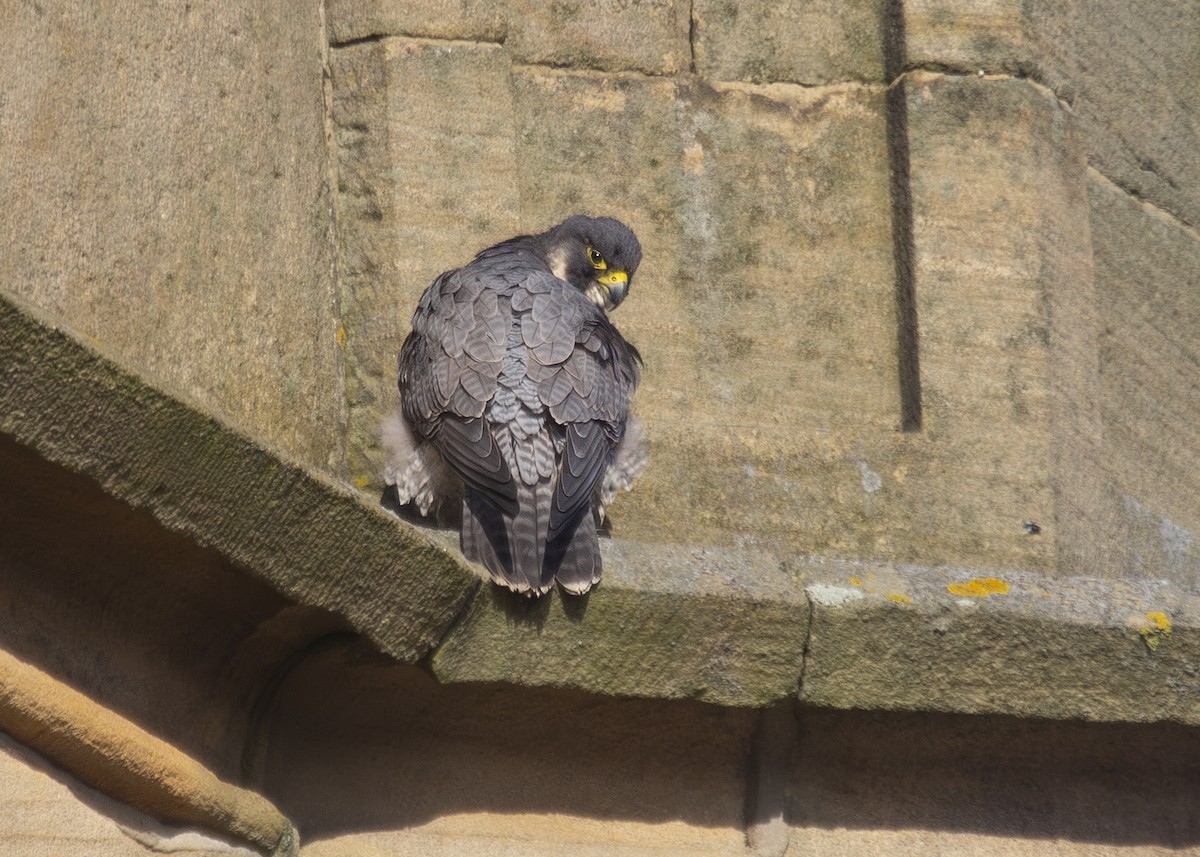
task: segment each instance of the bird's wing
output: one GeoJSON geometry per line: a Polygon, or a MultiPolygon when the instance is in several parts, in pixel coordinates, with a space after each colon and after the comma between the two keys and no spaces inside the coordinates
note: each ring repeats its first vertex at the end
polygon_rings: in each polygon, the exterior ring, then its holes
{"type": "Polygon", "coordinates": [[[424,293],[413,318],[413,330],[400,350],[399,381],[403,414],[417,432],[436,447],[446,464],[463,482],[507,515],[517,514],[517,490],[510,470],[485,419],[484,412],[495,394],[511,320],[505,282],[469,266],[441,275],[424,293]]]}
{"type": "Polygon", "coordinates": [[[549,521],[548,543],[570,538],[586,513],[616,444],[620,441],[628,414],[630,397],[638,381],[640,362],[636,349],[625,341],[604,314],[578,291],[559,281],[561,287],[533,296],[530,311],[522,321],[522,333],[531,357],[529,372],[553,420],[564,428],[564,440],[549,521]]]}

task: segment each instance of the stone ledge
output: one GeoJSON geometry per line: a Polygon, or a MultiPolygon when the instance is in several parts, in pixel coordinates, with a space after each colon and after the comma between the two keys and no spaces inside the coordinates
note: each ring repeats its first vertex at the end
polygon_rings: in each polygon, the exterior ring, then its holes
{"type": "Polygon", "coordinates": [[[603,540],[604,580],[588,597],[564,599],[557,593],[534,602],[493,587],[484,590],[431,656],[431,670],[441,681],[501,681],[530,685],[554,685],[607,694],[669,698],[689,698],[729,706],[767,706],[796,694],[808,624],[808,606],[802,593],[771,555],[683,546],[633,544],[603,540]]]}
{"type": "Polygon", "coordinates": [[[196,404],[161,390],[105,355],[99,343],[88,344],[10,296],[0,295],[0,430],[55,464],[96,480],[108,493],[132,506],[147,509],[163,526],[216,550],[297,602],[334,611],[386,653],[403,660],[416,659],[435,643],[480,583],[462,557],[436,546],[384,511],[364,504],[357,494],[307,470],[231,427],[196,404]]]}
{"type": "Polygon", "coordinates": [[[1200,593],[1154,579],[1106,580],[1027,572],[908,566],[805,557],[781,561],[771,553],[604,541],[605,580],[587,599],[527,601],[485,585],[457,553],[453,534],[412,529],[342,486],[306,472],[200,409],[155,387],[9,297],[0,297],[0,429],[59,465],[91,477],[117,498],[150,511],[164,526],[215,548],[296,601],[336,612],[385,653],[409,662],[427,652],[430,670],[442,681],[493,681],[570,687],[614,695],[699,699],[728,706],[765,706],[796,695],[807,704],[840,708],[931,710],[1109,721],[1175,721],[1200,725],[1200,593]]]}
{"type": "Polygon", "coordinates": [[[1200,594],[1163,580],[1116,580],[949,567],[925,568],[814,560],[805,573],[813,620],[799,699],[808,704],[838,708],[925,710],[1095,721],[1200,723],[1200,594]]]}

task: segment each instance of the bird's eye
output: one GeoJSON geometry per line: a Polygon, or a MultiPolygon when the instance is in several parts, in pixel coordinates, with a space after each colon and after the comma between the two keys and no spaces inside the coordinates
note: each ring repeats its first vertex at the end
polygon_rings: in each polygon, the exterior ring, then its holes
{"type": "Polygon", "coordinates": [[[599,251],[592,247],[587,247],[587,254],[590,261],[594,268],[602,270],[606,268],[606,263],[599,251]]]}

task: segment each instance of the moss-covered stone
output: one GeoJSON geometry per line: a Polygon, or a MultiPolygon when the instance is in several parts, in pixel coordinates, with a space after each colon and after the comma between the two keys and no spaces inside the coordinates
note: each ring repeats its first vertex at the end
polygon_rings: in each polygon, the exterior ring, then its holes
{"type": "Polygon", "coordinates": [[[532,601],[494,587],[484,590],[430,658],[433,672],[442,681],[503,681],[526,685],[554,685],[616,695],[687,698],[734,706],[764,706],[795,695],[808,621],[806,601],[770,557],[731,552],[607,543],[604,547],[605,577],[600,587],[584,599],[554,596],[532,601]]]}

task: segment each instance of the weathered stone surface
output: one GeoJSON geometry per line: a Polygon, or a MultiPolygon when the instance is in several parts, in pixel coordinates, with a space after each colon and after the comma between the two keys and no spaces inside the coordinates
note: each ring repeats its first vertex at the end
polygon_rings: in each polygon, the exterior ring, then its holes
{"type": "Polygon", "coordinates": [[[264,788],[302,831],[311,855],[388,854],[547,855],[569,853],[647,857],[654,854],[743,854],[744,759],[756,712],[683,700],[620,699],[552,688],[519,688],[499,683],[440,685],[419,669],[399,667],[359,649],[330,650],[300,662],[282,683],[272,724],[264,788]]]}
{"type": "Polygon", "coordinates": [[[767,87],[695,83],[681,90],[678,245],[667,279],[656,290],[650,308],[623,324],[636,341],[645,342],[648,365],[638,403],[654,445],[647,473],[630,498],[636,509],[622,533],[635,539],[719,543],[855,554],[872,551],[891,523],[872,482],[864,489],[864,469],[879,471],[878,458],[892,446],[899,423],[896,317],[882,91],[856,85],[812,89],[778,84],[767,87]]]}
{"type": "Polygon", "coordinates": [[[85,782],[161,820],[181,825],[194,825],[252,845],[275,857],[295,857],[299,839],[291,823],[264,797],[222,781],[195,760],[43,672],[0,650],[0,730],[43,754],[85,782]]]}
{"type": "Polygon", "coordinates": [[[433,653],[430,667],[441,682],[502,681],[526,685],[551,685],[619,695],[688,698],[734,706],[764,706],[795,694],[807,627],[807,606],[802,595],[769,556],[714,550],[693,551],[679,546],[647,546],[625,543],[604,543],[605,577],[601,587],[586,599],[562,599],[556,595],[533,602],[495,588],[485,589],[433,653]]]}
{"type": "Polygon", "coordinates": [[[498,42],[503,40],[506,32],[505,3],[498,0],[326,0],[325,7],[326,26],[330,43],[337,44],[376,36],[399,35],[498,42]]]}
{"type": "Polygon", "coordinates": [[[1200,347],[1200,235],[1152,206],[1138,201],[1093,171],[1088,182],[1096,262],[1096,294],[1099,318],[1100,378],[1106,459],[1121,498],[1122,526],[1116,529],[1115,549],[1125,573],[1189,583],[1200,573],[1200,394],[1197,387],[1200,347]]]}
{"type": "Polygon", "coordinates": [[[383,511],[366,505],[347,489],[324,480],[235,431],[196,406],[162,392],[10,298],[0,297],[0,431],[59,465],[94,479],[111,495],[150,512],[163,526],[217,550],[293,600],[337,612],[382,649],[400,658],[417,657],[435,641],[479,582],[464,563],[383,511]]]}
{"type": "Polygon", "coordinates": [[[1097,359],[1082,147],[1070,117],[1048,91],[1029,82],[916,73],[904,82],[911,171],[914,262],[924,416],[921,435],[913,440],[901,505],[913,522],[913,561],[1118,573],[1099,537],[1114,520],[1113,496],[1105,491],[1099,445],[1097,359]]]}
{"type": "Polygon", "coordinates": [[[883,26],[885,0],[805,0],[783,4],[758,0],[739,2],[735,0],[698,0],[694,3],[696,72],[711,80],[768,82],[825,83],[844,81],[881,81],[884,73],[883,26]]]}
{"type": "Polygon", "coordinates": [[[1067,4],[1051,1],[990,0],[986,3],[958,0],[905,0],[907,62],[912,65],[943,65],[974,73],[977,69],[1036,77],[1070,101],[1087,138],[1089,161],[1110,179],[1195,225],[1200,224],[1200,127],[1195,120],[1200,108],[1200,5],[1194,0],[1153,0],[1132,5],[1114,0],[1067,4]]]}
{"type": "Polygon", "coordinates": [[[312,466],[335,471],[342,469],[341,386],[335,340],[333,258],[317,3],[278,2],[250,6],[228,3],[165,7],[153,2],[85,8],[73,3],[7,4],[0,14],[0,48],[6,82],[0,133],[0,234],[0,275],[6,288],[184,391],[312,466]]]}
{"type": "Polygon", "coordinates": [[[342,311],[345,340],[350,476],[359,487],[380,481],[379,425],[383,416],[397,407],[396,358],[420,295],[440,272],[466,263],[477,249],[517,233],[518,189],[509,63],[505,50],[496,45],[389,38],[331,51],[334,115],[339,157],[339,220],[341,233],[342,311]]]}
{"type": "Polygon", "coordinates": [[[550,4],[527,0],[509,0],[507,46],[512,52],[515,61],[573,68],[612,71],[632,70],[653,74],[671,74],[687,71],[691,61],[689,40],[690,4],[687,0],[563,0],[550,4]]]}
{"type": "Polygon", "coordinates": [[[1009,714],[1027,717],[1140,722],[1171,720],[1200,725],[1200,593],[1159,581],[1138,582],[947,567],[932,570],[868,564],[845,564],[834,574],[832,564],[806,584],[813,615],[800,700],[814,705],[841,708],[879,708],[1009,714]]]}

